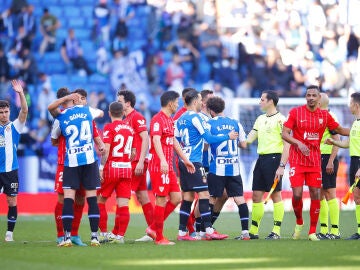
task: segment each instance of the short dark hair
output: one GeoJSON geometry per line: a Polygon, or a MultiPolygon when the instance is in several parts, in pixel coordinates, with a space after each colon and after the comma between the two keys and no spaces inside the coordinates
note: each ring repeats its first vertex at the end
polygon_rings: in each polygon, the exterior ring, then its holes
{"type": "Polygon", "coordinates": [[[276,106],[277,106],[279,99],[279,97],[276,91],[268,90],[264,91],[261,93],[266,94],[266,98],[269,100],[272,100],[275,107],[276,106]]]}
{"type": "Polygon", "coordinates": [[[204,99],[209,95],[213,94],[214,92],[211,90],[205,89],[200,92],[200,93],[202,97],[202,99],[204,99]]]}
{"type": "Polygon", "coordinates": [[[360,105],[360,92],[355,92],[351,94],[351,98],[352,98],[354,102],[360,105]]]}
{"type": "Polygon", "coordinates": [[[197,91],[193,88],[189,87],[186,88],[184,88],[182,92],[182,99],[183,97],[184,99],[188,92],[189,92],[193,90],[197,91]]]}
{"type": "Polygon", "coordinates": [[[121,118],[123,114],[123,106],[120,102],[116,101],[112,102],[109,106],[109,111],[112,116],[117,118],[121,118]]]}
{"type": "Polygon", "coordinates": [[[208,109],[218,114],[223,112],[225,108],[225,102],[221,97],[215,96],[209,98],[206,103],[208,109]]]}
{"type": "Polygon", "coordinates": [[[5,100],[0,100],[0,108],[10,108],[10,106],[9,101],[5,100]]]}
{"type": "Polygon", "coordinates": [[[134,108],[134,107],[136,103],[136,97],[134,93],[132,91],[128,90],[119,90],[117,94],[117,96],[122,96],[124,97],[124,101],[126,102],[130,102],[131,107],[134,108]]]}
{"type": "Polygon", "coordinates": [[[186,105],[190,105],[193,101],[199,97],[199,92],[194,89],[190,90],[186,95],[184,101],[186,105]]]}
{"type": "Polygon", "coordinates": [[[73,92],[73,93],[77,93],[86,98],[87,98],[87,91],[85,89],[79,88],[77,90],[76,88],[73,92]]]}
{"type": "Polygon", "coordinates": [[[178,92],[170,90],[163,93],[160,98],[161,103],[161,107],[165,107],[171,102],[176,100],[180,95],[179,96],[178,92]]]}
{"type": "Polygon", "coordinates": [[[70,90],[66,87],[62,87],[58,89],[56,95],[57,98],[59,99],[70,94],[70,90]]]}
{"type": "Polygon", "coordinates": [[[306,92],[310,89],[315,89],[320,93],[321,92],[319,86],[315,85],[310,85],[306,87],[306,92]]]}

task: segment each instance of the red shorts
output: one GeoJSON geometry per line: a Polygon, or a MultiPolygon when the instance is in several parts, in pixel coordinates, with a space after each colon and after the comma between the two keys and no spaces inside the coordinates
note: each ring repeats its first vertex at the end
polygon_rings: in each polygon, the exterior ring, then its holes
{"type": "MultiPolygon", "coordinates": [[[[55,186],[54,191],[58,193],[59,194],[64,194],[63,187],[63,178],[64,164],[58,164],[55,178],[55,186]]],[[[85,197],[85,189],[82,187],[80,187],[80,189],[76,191],[76,195],[85,197]]]]}
{"type": "Polygon", "coordinates": [[[115,190],[116,198],[126,198],[130,199],[131,195],[131,178],[122,178],[112,179],[106,178],[102,184],[101,182],[101,187],[97,192],[98,195],[100,195],[105,198],[109,198],[115,190]]]}
{"type": "Polygon", "coordinates": [[[135,175],[135,169],[138,162],[136,161],[134,162],[132,162],[132,178],[131,187],[132,191],[136,192],[137,191],[145,191],[147,190],[147,186],[146,175],[148,165],[148,161],[145,161],[144,164],[144,173],[141,175],[135,175]]]}
{"type": "Polygon", "coordinates": [[[321,168],[319,167],[309,167],[296,165],[292,167],[290,163],[290,170],[289,172],[291,187],[299,187],[304,185],[304,184],[310,187],[321,188],[322,183],[322,179],[321,168]]]}
{"type": "Polygon", "coordinates": [[[165,196],[169,195],[170,192],[180,192],[180,189],[178,184],[176,175],[174,171],[169,172],[168,174],[164,174],[160,172],[151,172],[150,170],[150,175],[152,187],[152,190],[155,196],[165,196]]]}

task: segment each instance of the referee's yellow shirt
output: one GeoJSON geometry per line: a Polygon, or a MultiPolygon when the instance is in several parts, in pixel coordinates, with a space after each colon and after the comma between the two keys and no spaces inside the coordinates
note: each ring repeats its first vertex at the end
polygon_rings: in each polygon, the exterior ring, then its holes
{"type": "MultiPolygon", "coordinates": [[[[327,127],[324,133],[321,141],[320,148],[321,154],[331,154],[333,145],[332,147],[332,145],[323,144],[326,139],[331,137],[330,131],[329,131],[327,127]]],[[[336,116],[333,112],[329,112],[336,122],[338,122],[338,120],[336,116]]]]}
{"type": "Polygon", "coordinates": [[[350,130],[349,143],[349,152],[350,156],[359,156],[360,158],[360,119],[358,119],[354,121],[350,130]]]}

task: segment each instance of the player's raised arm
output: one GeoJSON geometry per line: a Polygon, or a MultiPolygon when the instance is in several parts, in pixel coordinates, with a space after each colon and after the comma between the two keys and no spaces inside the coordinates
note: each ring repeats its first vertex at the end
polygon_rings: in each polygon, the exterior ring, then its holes
{"type": "Polygon", "coordinates": [[[21,123],[25,123],[28,113],[28,107],[21,83],[19,80],[12,80],[11,82],[12,84],[13,90],[19,94],[21,107],[18,117],[18,118],[21,123]]]}

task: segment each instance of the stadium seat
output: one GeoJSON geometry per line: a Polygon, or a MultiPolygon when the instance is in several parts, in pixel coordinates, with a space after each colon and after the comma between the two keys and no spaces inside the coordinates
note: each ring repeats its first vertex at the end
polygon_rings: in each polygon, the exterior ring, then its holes
{"type": "Polygon", "coordinates": [[[69,28],[75,28],[75,29],[84,27],[85,26],[85,22],[83,18],[79,17],[81,18],[77,18],[73,17],[75,18],[69,18],[67,24],[69,28]]]}
{"type": "Polygon", "coordinates": [[[79,16],[83,17],[82,14],[83,16],[81,9],[80,11],[79,7],[75,6],[70,6],[65,8],[63,12],[65,17],[72,18],[79,18],[79,16]]]}
{"type": "Polygon", "coordinates": [[[92,18],[93,16],[93,11],[94,7],[90,5],[86,5],[85,7],[85,5],[81,7],[81,13],[83,17],[88,18],[92,18]]]}

